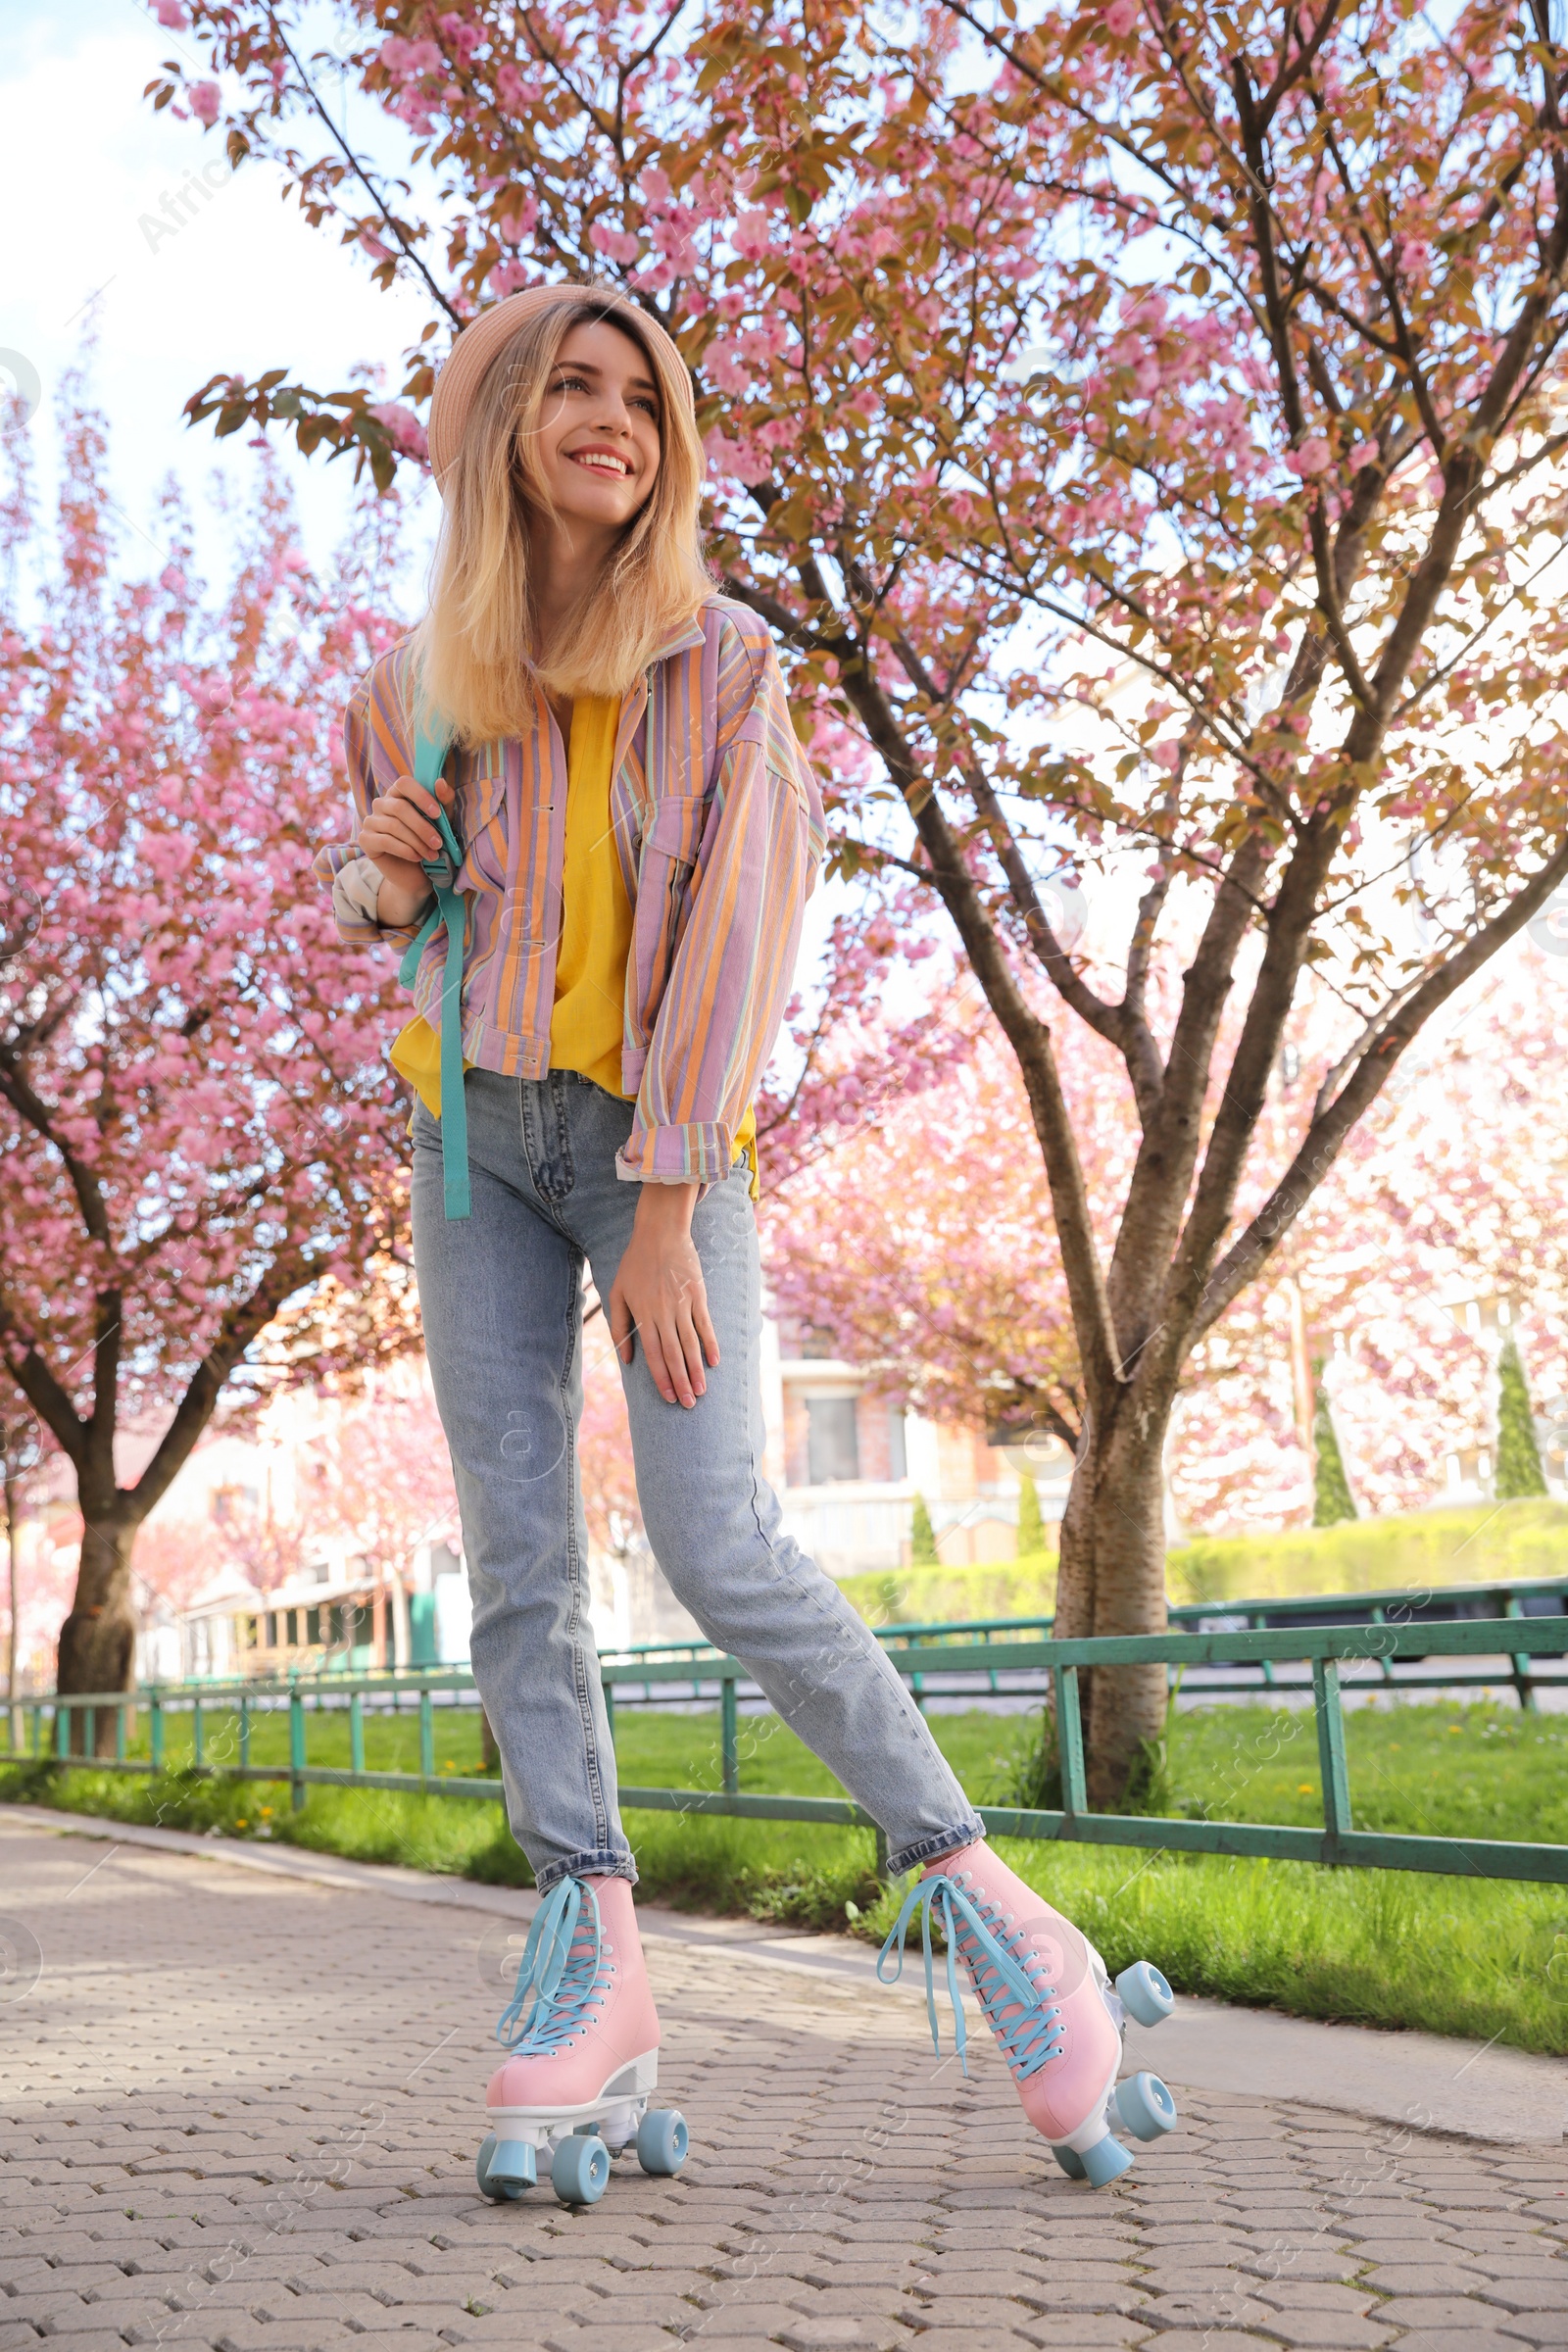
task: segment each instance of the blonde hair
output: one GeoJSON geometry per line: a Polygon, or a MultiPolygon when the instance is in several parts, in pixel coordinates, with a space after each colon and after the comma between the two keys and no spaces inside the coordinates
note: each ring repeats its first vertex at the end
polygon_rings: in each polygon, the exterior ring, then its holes
{"type": "Polygon", "coordinates": [[[658,651],[715,591],[702,547],[699,513],[704,467],[688,378],[662,339],[642,333],[635,309],[615,298],[564,289],[561,300],[542,308],[506,343],[476,388],[454,462],[442,480],[445,515],[432,569],[428,612],[415,634],[422,699],[466,746],[526,732],[535,721],[535,683],[558,696],[624,696],[658,651]],[[556,512],[536,462],[535,441],[552,370],[565,337],[577,324],[610,323],[639,345],[659,390],[661,462],[652,490],[597,579],[563,624],[546,662],[532,660],[538,616],[528,561],[528,507],[550,516],[556,512]]]}

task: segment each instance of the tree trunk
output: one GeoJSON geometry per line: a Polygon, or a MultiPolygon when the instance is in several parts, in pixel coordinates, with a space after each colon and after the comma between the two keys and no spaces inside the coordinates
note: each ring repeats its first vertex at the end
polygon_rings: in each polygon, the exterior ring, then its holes
{"type": "MultiPolygon", "coordinates": [[[[76,1590],[73,1608],[62,1626],[58,1647],[57,1690],[63,1693],[117,1692],[132,1689],[136,1624],[130,1600],[130,1565],[138,1520],[117,1515],[85,1518],[76,1590]]],[[[112,1711],[102,1709],[95,1725],[94,1753],[112,1755],[115,1748],[115,1721],[112,1711]]],[[[69,1739],[71,1753],[85,1753],[85,1715],[74,1710],[69,1739]]]]}
{"type": "MultiPolygon", "coordinates": [[[[1156,1406],[1124,1393],[1109,1430],[1089,1427],[1080,1449],[1061,1526],[1055,1634],[1070,1639],[1149,1634],[1162,1630],[1167,1621],[1161,1467],[1171,1399],[1156,1406]]],[[[1123,1803],[1147,1745],[1161,1737],[1167,1714],[1167,1674],[1163,1664],[1093,1669],[1080,1683],[1089,1798],[1094,1809],[1113,1812],[1123,1803]]]]}
{"type": "Polygon", "coordinates": [[[20,1533],[18,1519],[18,1485],[8,1453],[4,1486],[9,1576],[8,1701],[10,1712],[10,1742],[13,1753],[21,1753],[24,1744],[24,1729],[19,1691],[20,1533]]]}

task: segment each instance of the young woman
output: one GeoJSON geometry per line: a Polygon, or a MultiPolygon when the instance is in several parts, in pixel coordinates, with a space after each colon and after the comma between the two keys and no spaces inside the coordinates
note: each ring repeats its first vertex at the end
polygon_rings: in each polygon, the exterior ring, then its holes
{"type": "MultiPolygon", "coordinates": [[[[617,1810],[615,1766],[586,1605],[583,1519],[576,1455],[584,1266],[590,1268],[621,1364],[645,1529],[667,1581],[714,1645],[741,1658],[770,1703],[885,1830],[892,1873],[920,1872],[896,1935],[919,1912],[937,1910],[1002,2040],[1030,2115],[1070,2165],[1108,2180],[1130,2159],[1107,2134],[1106,2102],[1120,2058],[1119,2010],[1097,1955],[983,1844],[983,1828],[883,1650],[836,1586],[788,1537],[763,1475],[753,1092],[774,1042],[823,839],[820,799],[795,739],[767,626],[713,591],[698,532],[703,462],[687,369],[659,325],[616,296],[561,286],[513,295],[463,331],[436,383],[428,439],[445,514],[427,616],[412,638],[378,662],[355,697],[345,728],[358,839],[320,857],[344,938],[424,942],[415,976],[416,1017],[393,1055],[414,1082],[414,1237],[429,1364],[456,1474],[473,1600],[472,1670],[501,1752],[508,1814],[543,1898],[502,2037],[514,2051],[491,2083],[483,2187],[516,2194],[548,2147],[563,2194],[595,2194],[609,2164],[586,2123],[624,2145],[655,2087],[659,2033],[630,1899],[636,1869],[617,1810]],[[431,909],[433,873],[462,901],[462,1075],[436,1052],[450,937],[431,909]],[[468,1207],[451,1188],[462,1140],[439,1115],[456,1085],[466,1113],[468,1207]]],[[[642,2122],[638,2153],[656,2170],[679,2161],[680,2132],[657,2112],[642,2122]]]]}

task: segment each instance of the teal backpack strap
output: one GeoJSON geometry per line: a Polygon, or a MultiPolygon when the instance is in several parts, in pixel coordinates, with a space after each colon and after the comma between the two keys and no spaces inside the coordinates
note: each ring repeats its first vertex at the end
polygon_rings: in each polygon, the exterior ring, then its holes
{"type": "MultiPolygon", "coordinates": [[[[436,905],[405,954],[400,969],[401,984],[412,989],[424,947],[439,927],[445,927],[447,944],[439,1027],[439,1057],[445,1214],[448,1220],[467,1219],[471,1209],[462,1039],[462,996],[466,906],[454,884],[464,854],[446,811],[438,808],[434,818],[442,842],[438,854],[420,863],[434,890],[436,905]]],[[[432,792],[442,773],[451,739],[450,734],[428,735],[421,724],[416,738],[414,779],[432,792]]]]}

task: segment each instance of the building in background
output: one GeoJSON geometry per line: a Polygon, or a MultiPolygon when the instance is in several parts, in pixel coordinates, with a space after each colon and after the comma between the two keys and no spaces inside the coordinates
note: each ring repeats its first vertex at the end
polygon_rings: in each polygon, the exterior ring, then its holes
{"type": "MultiPolygon", "coordinates": [[[[297,1394],[282,1400],[255,1433],[220,1433],[197,1451],[161,1508],[167,1524],[205,1530],[210,1569],[179,1608],[148,1606],[139,1663],[142,1680],[205,1679],[462,1663],[468,1657],[469,1596],[455,1527],[372,1563],[343,1532],[332,1533],[320,1470],[332,1457],[333,1401],[297,1394]]],[[[942,1564],[956,1566],[1011,1558],[1017,1549],[1018,1469],[1035,1467],[1013,1448],[993,1447],[977,1433],[931,1424],[871,1395],[864,1372],[827,1354],[812,1334],[769,1323],[763,1328],[764,1465],[779,1494],[788,1533],[834,1577],[892,1571],[909,1563],[916,1496],[926,1504],[942,1564]]],[[[602,1648],[701,1639],[641,1538],[632,1532],[619,1551],[589,1550],[590,1609],[602,1648]]],[[[1066,1487],[1048,1473],[1039,1479],[1043,1516],[1058,1518],[1066,1487]]]]}
{"type": "Polygon", "coordinates": [[[785,1526],[799,1544],[835,1577],[896,1569],[909,1564],[915,1497],[926,1503],[941,1564],[954,1567],[1009,1559],[1016,1554],[1020,1469],[1034,1470],[1045,1519],[1060,1519],[1071,1457],[1050,1441],[1037,1467],[1015,1446],[992,1446],[980,1433],[930,1422],[872,1394],[864,1370],[834,1356],[810,1329],[768,1322],[763,1336],[763,1399],[768,1439],[765,1465],[783,1505],[785,1526]]]}

